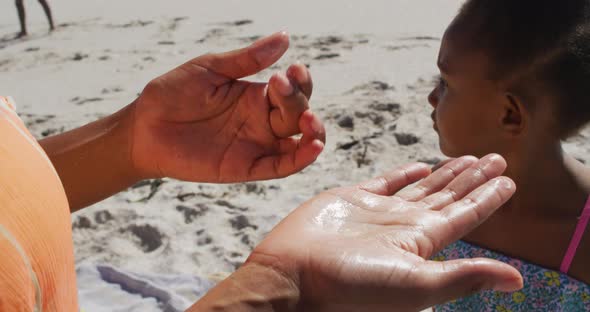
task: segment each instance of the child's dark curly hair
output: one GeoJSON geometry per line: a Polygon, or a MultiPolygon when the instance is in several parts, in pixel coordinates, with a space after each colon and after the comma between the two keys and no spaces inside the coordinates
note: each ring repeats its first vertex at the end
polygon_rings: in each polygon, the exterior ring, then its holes
{"type": "Polygon", "coordinates": [[[539,95],[548,96],[556,103],[555,114],[560,137],[564,137],[576,130],[590,120],[590,0],[468,0],[450,27],[448,32],[457,32],[466,37],[469,47],[483,51],[490,61],[489,79],[504,83],[509,91],[520,97],[528,109],[534,110],[539,95]]]}

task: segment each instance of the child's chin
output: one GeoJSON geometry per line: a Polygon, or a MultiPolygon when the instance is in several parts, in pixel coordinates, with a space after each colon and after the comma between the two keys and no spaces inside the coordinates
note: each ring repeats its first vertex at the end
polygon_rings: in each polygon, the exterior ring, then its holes
{"type": "Polygon", "coordinates": [[[451,149],[447,146],[441,141],[439,139],[439,148],[442,154],[450,158],[455,158],[460,157],[465,155],[451,149]]]}
{"type": "Polygon", "coordinates": [[[447,148],[443,148],[441,144],[440,149],[441,153],[445,156],[449,158],[457,158],[469,155],[474,156],[480,158],[488,154],[485,153],[483,154],[473,153],[475,152],[456,150],[452,150],[447,148]]]}

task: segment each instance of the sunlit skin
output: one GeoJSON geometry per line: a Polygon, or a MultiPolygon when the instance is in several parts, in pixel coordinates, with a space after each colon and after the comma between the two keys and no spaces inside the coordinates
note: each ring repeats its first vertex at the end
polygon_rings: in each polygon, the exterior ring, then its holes
{"type": "Polygon", "coordinates": [[[226,183],[281,178],[296,173],[314,162],[323,150],[326,132],[322,123],[311,111],[309,103],[313,85],[310,74],[303,64],[292,64],[286,72],[273,74],[268,83],[257,83],[239,79],[258,72],[275,63],[288,49],[289,39],[287,33],[276,33],[242,49],[219,54],[209,54],[194,59],[151,81],[137,99],[117,113],[80,128],[40,141],[59,173],[67,193],[71,210],[74,211],[111,195],[143,179],[167,177],[196,182],[226,183]],[[84,178],[90,175],[93,179],[84,178]]]}
{"type": "Polygon", "coordinates": [[[288,37],[283,33],[266,39],[270,44],[262,42],[256,45],[269,45],[269,50],[263,50],[259,56],[243,51],[232,52],[239,57],[229,63],[219,60],[230,56],[201,56],[150,82],[136,103],[132,154],[133,162],[139,170],[150,176],[169,176],[190,181],[224,183],[285,177],[302,169],[313,162],[322,150],[325,132],[321,123],[309,110],[308,100],[312,91],[311,75],[303,64],[291,65],[286,74],[275,74],[268,84],[250,82],[237,79],[253,74],[275,62],[288,49],[288,37]],[[290,138],[298,133],[304,133],[301,139],[290,138]],[[279,90],[284,90],[290,94],[281,95],[279,90]],[[261,65],[257,58],[267,63],[261,65]],[[296,83],[294,88],[289,79],[296,83]]]}
{"type": "MultiPolygon", "coordinates": [[[[522,278],[514,268],[492,260],[470,259],[445,262],[425,260],[482,222],[514,193],[516,187],[509,178],[499,176],[507,168],[504,159],[497,154],[481,158],[465,157],[449,162],[434,172],[425,164],[411,164],[355,186],[326,191],[305,203],[276,227],[254,251],[244,266],[210,292],[189,311],[297,311],[412,311],[485,289],[512,291],[522,287],[522,278]]],[[[277,33],[242,49],[198,57],[150,82],[138,99],[118,112],[85,126],[39,141],[56,169],[61,183],[44,183],[44,187],[62,197],[59,209],[66,210],[65,195],[73,212],[122,190],[142,179],[166,176],[196,182],[239,182],[283,177],[300,171],[316,159],[324,147],[325,133],[322,123],[310,110],[309,99],[312,92],[311,75],[303,65],[291,65],[286,73],[273,74],[268,83],[254,83],[240,79],[263,70],[277,61],[289,47],[287,34],[277,33]]],[[[51,228],[70,237],[69,226],[51,228]]],[[[29,186],[22,189],[27,195],[40,193],[29,186]]],[[[74,300],[75,293],[62,293],[66,299],[74,300]]],[[[73,253],[61,255],[73,262],[73,253]]],[[[57,281],[55,289],[68,289],[57,281]]],[[[44,218],[36,218],[42,224],[48,223],[44,218]]],[[[61,220],[69,224],[69,216],[61,220]]]]}
{"type": "Polygon", "coordinates": [[[353,186],[326,191],[303,204],[277,226],[253,252],[242,269],[261,273],[260,267],[275,269],[284,286],[268,290],[262,281],[254,277],[252,283],[236,283],[244,271],[237,273],[218,287],[222,289],[235,288],[234,297],[224,296],[215,289],[189,311],[206,311],[215,304],[219,308],[249,311],[246,307],[263,306],[259,300],[272,293],[276,311],[295,311],[288,308],[290,301],[297,304],[297,311],[415,311],[479,290],[492,288],[503,291],[512,291],[522,287],[522,280],[518,272],[510,266],[496,261],[483,259],[467,259],[443,262],[428,261],[431,256],[478,225],[513,194],[515,187],[510,179],[499,177],[507,165],[499,155],[490,155],[478,160],[474,157],[463,157],[449,163],[428,177],[430,170],[425,164],[410,164],[375,179],[353,186]],[[399,190],[425,177],[415,186],[399,190]],[[243,304],[245,298],[250,298],[250,305],[243,304]]]}
{"type": "MultiPolygon", "coordinates": [[[[555,128],[554,107],[559,104],[539,90],[534,111],[518,95],[510,92],[506,82],[489,80],[490,69],[493,63],[483,51],[472,49],[457,25],[451,24],[443,38],[437,62],[440,70],[440,79],[428,99],[433,108],[433,127],[438,134],[441,152],[451,157],[468,154],[480,157],[493,152],[501,154],[509,164],[505,175],[514,180],[518,188],[516,195],[485,223],[465,238],[469,242],[550,268],[558,269],[590,190],[590,171],[579,162],[563,152],[559,135],[555,128]]],[[[585,282],[590,283],[590,272],[585,268],[590,259],[590,235],[586,235],[574,260],[569,274],[585,282]]]]}
{"type": "MultiPolygon", "coordinates": [[[[465,234],[511,196],[515,188],[511,180],[497,177],[505,170],[505,161],[495,154],[479,160],[469,156],[448,164],[429,177],[430,169],[422,164],[413,164],[374,180],[351,187],[328,191],[307,202],[278,226],[254,251],[245,268],[236,275],[245,274],[242,282],[251,283],[263,276],[247,270],[271,269],[288,279],[299,296],[299,305],[310,306],[302,310],[334,310],[369,311],[389,310],[397,306],[401,310],[425,307],[481,289],[515,290],[522,286],[521,276],[510,266],[483,259],[438,263],[425,260],[449,243],[465,234]],[[427,177],[415,187],[399,192],[404,186],[427,177]]],[[[311,76],[303,65],[294,65],[286,73],[273,76],[268,85],[235,80],[253,74],[275,62],[288,48],[288,38],[281,33],[261,41],[248,48],[220,55],[200,57],[152,81],[134,104],[131,158],[137,172],[150,176],[169,176],[192,181],[215,182],[235,182],[283,177],[299,171],[313,162],[322,150],[325,133],[320,121],[309,110],[308,99],[312,92],[311,76]],[[300,138],[290,137],[299,133],[304,135],[300,138]]],[[[252,294],[240,286],[238,294],[222,296],[221,302],[235,300],[252,294]]],[[[254,285],[254,293],[267,283],[263,279],[254,285]]],[[[233,283],[237,280],[231,277],[226,283],[233,283]]],[[[270,289],[275,292],[282,288],[276,286],[270,289]]]]}

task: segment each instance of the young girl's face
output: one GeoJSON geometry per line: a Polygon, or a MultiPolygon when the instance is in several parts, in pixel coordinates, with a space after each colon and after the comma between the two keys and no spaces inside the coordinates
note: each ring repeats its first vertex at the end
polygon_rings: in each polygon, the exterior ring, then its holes
{"type": "Polygon", "coordinates": [[[442,152],[449,157],[455,157],[463,155],[472,155],[480,157],[491,152],[502,153],[503,145],[501,126],[503,111],[501,102],[504,96],[492,81],[487,78],[490,67],[486,57],[483,53],[474,52],[465,42],[461,42],[461,35],[448,30],[443,37],[438,59],[438,66],[441,74],[438,83],[427,99],[434,109],[432,115],[435,130],[439,136],[439,144],[442,152]]]}

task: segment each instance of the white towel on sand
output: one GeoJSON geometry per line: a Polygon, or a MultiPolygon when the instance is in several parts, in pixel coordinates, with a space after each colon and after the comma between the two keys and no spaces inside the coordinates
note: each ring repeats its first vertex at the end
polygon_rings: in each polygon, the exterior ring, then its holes
{"type": "Polygon", "coordinates": [[[77,277],[79,301],[80,307],[86,312],[132,312],[136,311],[149,312],[155,311],[174,312],[184,311],[202,296],[214,285],[212,281],[193,276],[181,275],[147,274],[120,269],[105,265],[84,264],[77,267],[77,277]]]}

